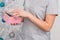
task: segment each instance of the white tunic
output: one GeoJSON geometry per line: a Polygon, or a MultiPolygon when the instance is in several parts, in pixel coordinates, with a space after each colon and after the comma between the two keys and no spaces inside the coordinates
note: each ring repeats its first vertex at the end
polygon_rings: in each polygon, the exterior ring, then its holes
{"type": "MultiPolygon", "coordinates": [[[[25,10],[30,12],[35,16],[41,20],[44,21],[45,18],[47,14],[57,14],[57,0],[25,0],[25,10]]],[[[22,28],[21,34],[22,38],[22,40],[50,40],[50,33],[42,30],[43,29],[38,28],[35,24],[30,21],[29,19],[25,18],[24,21],[22,28]]]]}
{"type": "MultiPolygon", "coordinates": [[[[8,0],[8,2],[6,1],[6,6],[5,6],[5,9],[3,10],[8,11],[9,10],[17,9],[18,8],[18,9],[23,9],[32,13],[33,15],[40,19],[40,20],[44,21],[44,20],[47,14],[57,14],[57,0],[16,0],[14,1],[14,0],[8,0]],[[24,6],[23,5],[24,5],[24,6]]],[[[46,32],[39,28],[34,24],[29,19],[25,18],[24,21],[21,32],[18,32],[18,31],[14,31],[16,33],[16,36],[14,38],[11,39],[11,38],[9,38],[8,34],[11,32],[12,29],[12,26],[6,23],[4,23],[5,25],[3,25],[1,27],[4,26],[3,28],[6,28],[4,29],[5,32],[4,33],[2,32],[3,34],[0,34],[1,36],[0,37],[3,37],[5,40],[50,40],[50,32],[46,32]],[[5,29],[9,29],[9,31],[5,30],[5,29]],[[3,35],[3,34],[5,34],[3,35]],[[8,26],[9,26],[9,27],[8,26]],[[10,28],[11,27],[11,28],[10,28]],[[7,34],[7,35],[6,35],[7,34]],[[21,38],[21,39],[20,38],[21,38]]],[[[21,25],[16,25],[16,26],[14,26],[14,27],[18,28],[19,26],[21,26],[21,25]]],[[[2,16],[0,16],[0,22],[1,22],[2,16]]],[[[0,29],[0,31],[2,31],[2,29],[0,29]]],[[[2,15],[1,12],[0,15],[2,15]]],[[[1,9],[1,8],[0,9],[1,9]]]]}

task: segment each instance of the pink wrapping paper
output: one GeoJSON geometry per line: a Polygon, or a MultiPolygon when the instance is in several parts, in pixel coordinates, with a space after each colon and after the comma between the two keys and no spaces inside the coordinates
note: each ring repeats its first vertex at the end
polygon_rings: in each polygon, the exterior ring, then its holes
{"type": "Polygon", "coordinates": [[[5,12],[4,17],[5,21],[10,24],[13,23],[21,23],[22,19],[21,17],[17,18],[12,17],[8,16],[5,12]]]}

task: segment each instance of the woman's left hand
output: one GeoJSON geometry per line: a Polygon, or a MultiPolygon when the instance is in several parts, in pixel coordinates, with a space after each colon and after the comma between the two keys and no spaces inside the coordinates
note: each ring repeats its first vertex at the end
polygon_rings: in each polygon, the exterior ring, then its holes
{"type": "Polygon", "coordinates": [[[31,14],[29,12],[22,10],[16,9],[11,11],[15,14],[12,14],[13,16],[18,18],[19,16],[24,17],[29,17],[31,14]]]}

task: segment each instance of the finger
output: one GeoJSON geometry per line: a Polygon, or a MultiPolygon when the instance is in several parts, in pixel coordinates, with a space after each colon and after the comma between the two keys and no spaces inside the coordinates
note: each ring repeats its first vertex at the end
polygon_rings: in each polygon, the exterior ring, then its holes
{"type": "Polygon", "coordinates": [[[18,23],[11,23],[11,25],[18,25],[18,23]]]}
{"type": "Polygon", "coordinates": [[[14,25],[16,24],[12,24],[10,25],[14,25]]]}
{"type": "Polygon", "coordinates": [[[14,15],[14,18],[18,18],[21,17],[21,16],[17,14],[18,15],[14,15]]]}
{"type": "Polygon", "coordinates": [[[12,22],[11,25],[14,25],[12,22]]]}
{"type": "Polygon", "coordinates": [[[13,10],[9,10],[9,12],[16,12],[16,10],[14,8],[13,10]]]}
{"type": "Polygon", "coordinates": [[[13,13],[15,14],[11,14],[14,16],[19,15],[17,13],[13,13]]]}
{"type": "Polygon", "coordinates": [[[15,23],[16,26],[18,23],[15,23]]]}
{"type": "Polygon", "coordinates": [[[12,23],[11,25],[13,25],[12,23]]]}
{"type": "Polygon", "coordinates": [[[9,11],[12,12],[18,13],[18,9],[16,9],[14,10],[9,11]]]}

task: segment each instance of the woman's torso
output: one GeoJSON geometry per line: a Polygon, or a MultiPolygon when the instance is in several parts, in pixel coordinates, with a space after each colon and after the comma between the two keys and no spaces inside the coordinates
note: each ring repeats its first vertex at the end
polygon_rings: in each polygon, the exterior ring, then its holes
{"type": "MultiPolygon", "coordinates": [[[[24,22],[22,28],[21,35],[23,40],[49,40],[50,36],[49,38],[49,32],[46,32],[39,28],[28,19],[26,18],[25,17],[24,22]]],[[[31,0],[25,0],[25,7],[24,7],[26,11],[28,11],[32,13],[32,14],[38,18],[43,21],[45,20],[46,12],[46,8],[48,4],[48,0],[33,0],[35,1],[31,0]]]]}

